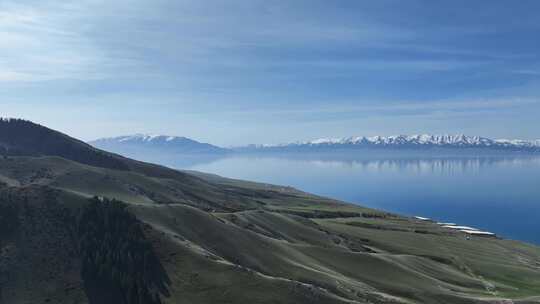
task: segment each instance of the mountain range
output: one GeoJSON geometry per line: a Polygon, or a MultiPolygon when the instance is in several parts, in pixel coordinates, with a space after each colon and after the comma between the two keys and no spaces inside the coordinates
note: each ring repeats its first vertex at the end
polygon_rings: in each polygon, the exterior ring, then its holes
{"type": "Polygon", "coordinates": [[[507,148],[514,149],[531,149],[540,148],[540,140],[516,140],[498,139],[496,140],[478,136],[454,135],[434,135],[425,134],[407,136],[409,135],[387,136],[375,136],[369,137],[361,136],[357,137],[335,138],[323,138],[311,141],[290,143],[277,145],[267,145],[257,146],[263,148],[288,147],[309,146],[313,147],[330,146],[336,147],[341,146],[376,147],[400,147],[404,148],[421,147],[441,147],[464,148],[484,148],[503,149],[507,148]]]}
{"type": "Polygon", "coordinates": [[[27,303],[116,304],[297,303],[301,304],[400,303],[482,304],[493,303],[540,303],[540,248],[523,242],[508,240],[468,227],[442,225],[426,218],[403,216],[314,195],[289,187],[242,181],[194,171],[180,171],[132,159],[96,148],[62,133],[25,120],[0,120],[0,277],[0,304],[27,303]]]}
{"type": "Polygon", "coordinates": [[[181,154],[214,154],[237,153],[286,152],[322,152],[367,149],[410,150],[448,149],[457,150],[468,150],[475,149],[479,151],[534,152],[540,152],[540,140],[522,140],[490,139],[485,137],[460,135],[424,135],[377,136],[369,137],[324,138],[310,141],[271,145],[267,144],[257,145],[251,145],[229,148],[222,148],[210,144],[198,142],[184,137],[148,135],[138,135],[99,139],[89,143],[99,148],[119,153],[133,153],[138,150],[153,150],[181,154]]]}

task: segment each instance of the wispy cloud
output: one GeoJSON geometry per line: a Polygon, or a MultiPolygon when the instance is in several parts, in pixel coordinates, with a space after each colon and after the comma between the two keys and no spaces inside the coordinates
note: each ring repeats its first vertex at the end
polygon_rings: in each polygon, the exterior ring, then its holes
{"type": "Polygon", "coordinates": [[[26,5],[10,0],[6,0],[0,9],[0,81],[37,81],[71,79],[76,80],[127,77],[136,73],[140,76],[159,75],[166,77],[197,73],[212,77],[204,71],[220,68],[253,69],[282,67],[306,69],[329,69],[340,70],[353,76],[352,71],[448,71],[485,66],[502,60],[493,54],[483,54],[473,50],[430,43],[430,39],[439,40],[438,36],[453,37],[493,33],[489,28],[444,27],[430,28],[403,26],[378,20],[359,7],[356,12],[326,13],[320,3],[313,3],[317,8],[310,13],[305,10],[306,3],[269,3],[265,1],[217,1],[209,5],[190,0],[175,2],[159,1],[129,1],[111,2],[83,0],[69,3],[57,1],[30,2],[26,5]],[[422,59],[418,53],[430,54],[422,59]],[[404,59],[403,52],[410,53],[404,59]]]}
{"type": "MultiPolygon", "coordinates": [[[[85,32],[84,20],[91,16],[85,1],[82,1],[77,5],[55,1],[47,1],[28,4],[7,1],[2,3],[0,15],[0,82],[34,82],[58,80],[74,80],[99,79],[110,76],[108,71],[127,63],[126,60],[119,60],[106,56],[100,48],[92,42],[85,32]]],[[[87,24],[91,27],[95,24],[87,24]]]]}
{"type": "MultiPolygon", "coordinates": [[[[540,105],[540,99],[522,98],[504,98],[500,99],[478,99],[456,100],[416,101],[404,101],[354,104],[354,102],[327,102],[320,106],[314,106],[312,105],[304,107],[292,106],[286,109],[280,108],[249,109],[245,110],[230,110],[220,111],[223,115],[228,115],[252,117],[257,117],[260,115],[267,115],[271,117],[287,116],[288,115],[316,117],[321,118],[326,115],[333,116],[343,114],[353,115],[360,114],[363,116],[370,115],[387,115],[391,116],[414,115],[430,113],[457,112],[469,112],[508,109],[538,105],[540,105]]],[[[187,112],[184,114],[203,115],[209,111],[205,109],[204,113],[200,112],[187,112]]]]}
{"type": "MultiPolygon", "coordinates": [[[[209,124],[230,127],[234,122],[243,125],[234,129],[260,127],[259,121],[277,119],[283,130],[299,121],[308,121],[314,125],[321,121],[341,122],[368,117],[379,117],[384,124],[405,126],[422,122],[422,118],[491,113],[517,113],[513,122],[539,113],[538,101],[538,44],[532,39],[540,27],[536,13],[538,5],[523,4],[510,13],[505,7],[493,3],[489,11],[482,11],[484,4],[471,3],[467,8],[453,2],[432,4],[424,1],[367,1],[331,2],[320,0],[276,1],[254,0],[218,0],[210,2],[194,0],[166,1],[123,0],[115,1],[93,0],[68,1],[54,0],[0,0],[0,92],[3,96],[3,107],[15,116],[42,117],[45,112],[56,122],[58,115],[65,115],[64,122],[73,118],[73,111],[80,113],[81,122],[89,112],[95,117],[111,117],[120,124],[131,125],[134,118],[143,121],[155,119],[154,125],[165,123],[160,118],[165,116],[181,130],[193,125],[206,132],[209,124]],[[14,101],[6,107],[5,100],[14,101]]],[[[92,119],[87,117],[85,134],[95,132],[92,119]]],[[[227,135],[226,128],[220,126],[220,136],[227,135]]],[[[470,122],[480,126],[481,120],[470,122]]],[[[520,129],[517,123],[509,127],[520,129]]]]}

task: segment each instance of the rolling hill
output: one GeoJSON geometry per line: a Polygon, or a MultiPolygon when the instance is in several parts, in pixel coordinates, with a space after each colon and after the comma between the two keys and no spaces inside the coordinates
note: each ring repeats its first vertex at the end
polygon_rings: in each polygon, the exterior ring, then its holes
{"type": "Polygon", "coordinates": [[[515,303],[540,303],[540,247],[495,237],[471,236],[461,231],[444,227],[428,220],[405,217],[309,194],[292,188],[230,179],[198,172],[179,171],[137,161],[97,149],[56,131],[22,120],[3,120],[0,127],[0,303],[250,303],[500,303],[511,300],[515,303]]]}

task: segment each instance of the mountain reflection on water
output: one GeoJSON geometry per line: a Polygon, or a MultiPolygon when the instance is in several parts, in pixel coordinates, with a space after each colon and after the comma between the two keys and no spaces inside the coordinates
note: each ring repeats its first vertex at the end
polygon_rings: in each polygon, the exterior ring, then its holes
{"type": "Polygon", "coordinates": [[[371,151],[367,153],[329,153],[321,154],[289,153],[276,154],[264,153],[255,155],[249,154],[190,155],[155,153],[128,156],[145,161],[157,163],[179,169],[194,170],[216,174],[227,177],[290,186],[309,192],[371,207],[407,215],[415,215],[432,218],[439,221],[458,223],[497,233],[504,237],[523,240],[540,244],[540,190],[540,155],[526,154],[469,155],[465,153],[446,153],[387,151],[371,151]]]}
{"type": "Polygon", "coordinates": [[[402,214],[423,216],[446,222],[454,222],[494,232],[504,237],[523,240],[540,244],[540,191],[540,157],[528,155],[466,156],[456,156],[438,157],[434,156],[380,157],[373,155],[334,157],[327,155],[236,155],[181,167],[175,167],[212,173],[228,177],[291,186],[313,193],[402,214]]]}

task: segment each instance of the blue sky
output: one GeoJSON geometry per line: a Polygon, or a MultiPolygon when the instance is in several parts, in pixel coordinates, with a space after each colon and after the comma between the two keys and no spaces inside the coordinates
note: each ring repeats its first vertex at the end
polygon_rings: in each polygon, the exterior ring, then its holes
{"type": "Polygon", "coordinates": [[[1,0],[0,5],[0,115],[27,118],[86,140],[102,137],[135,133],[160,133],[185,136],[222,145],[283,142],[324,137],[426,133],[462,133],[500,138],[540,139],[540,1],[301,1],[219,1],[137,1],[23,1],[1,0]]]}

